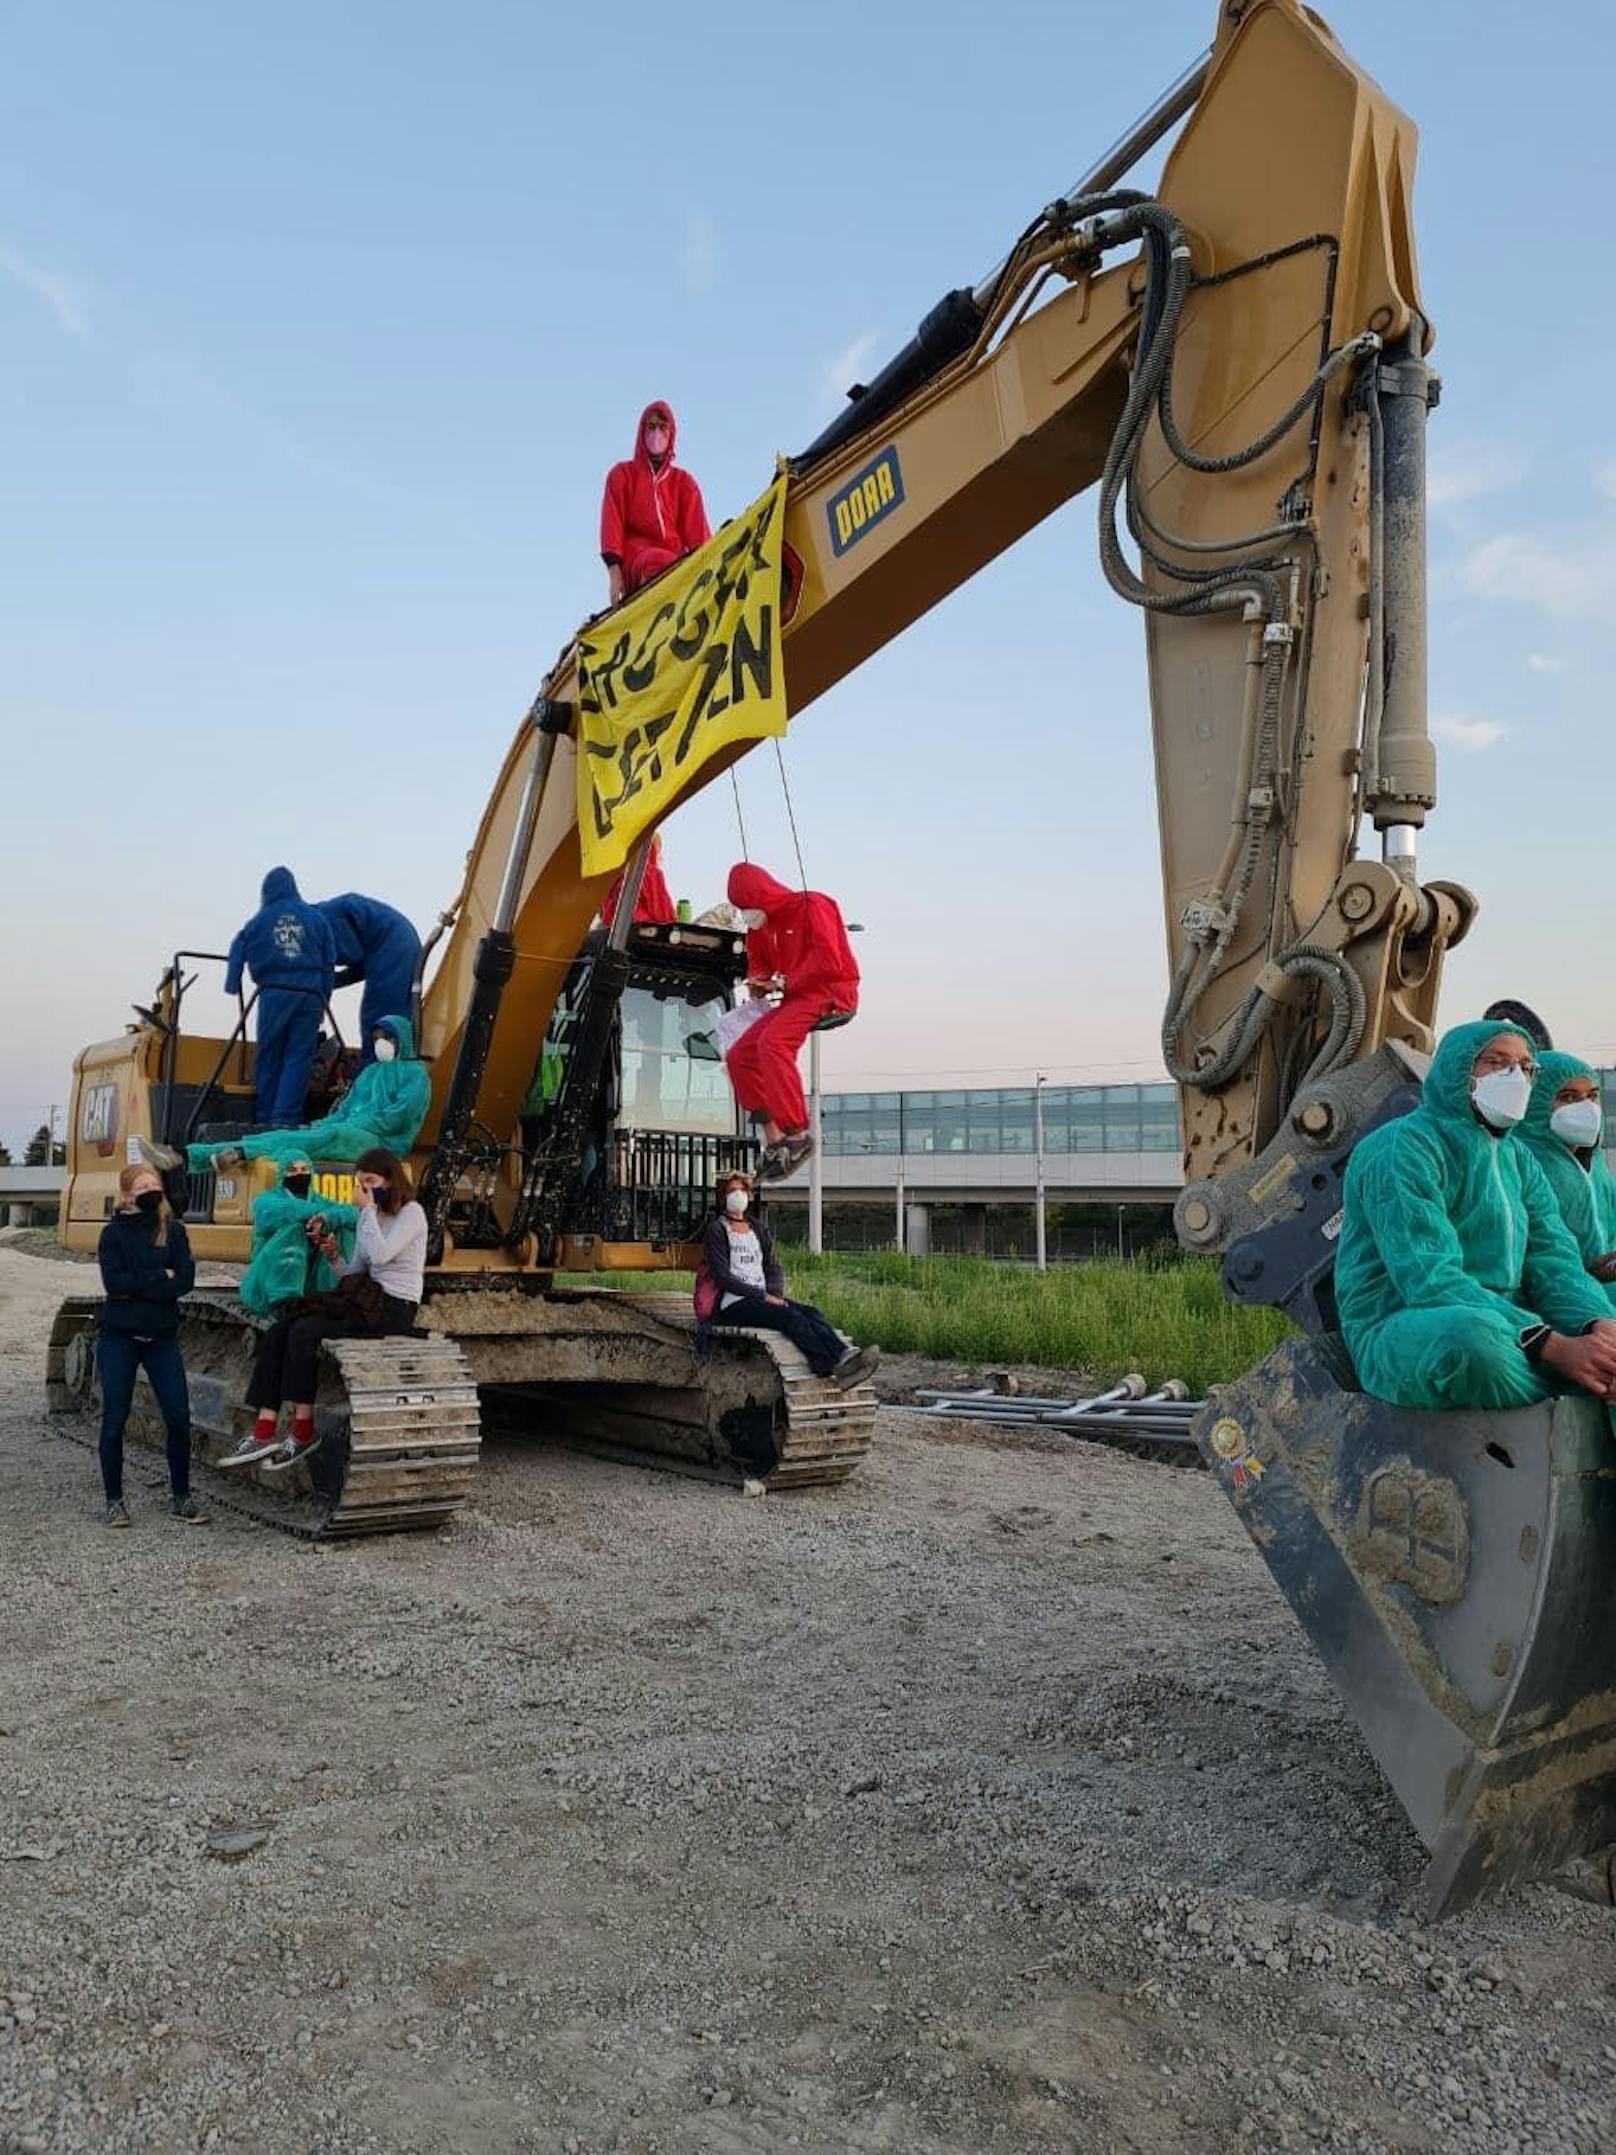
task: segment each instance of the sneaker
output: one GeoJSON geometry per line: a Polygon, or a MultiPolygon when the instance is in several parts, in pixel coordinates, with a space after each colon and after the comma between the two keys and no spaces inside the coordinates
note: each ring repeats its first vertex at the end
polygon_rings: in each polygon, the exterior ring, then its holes
{"type": "Polygon", "coordinates": [[[838,1388],[848,1389],[870,1375],[878,1365],[881,1357],[879,1347],[872,1345],[849,1349],[829,1373],[830,1379],[838,1388]]]}
{"type": "Polygon", "coordinates": [[[787,1178],[812,1157],[816,1148],[811,1132],[805,1131],[784,1136],[777,1145],[767,1148],[759,1163],[759,1175],[761,1180],[778,1180],[787,1178]]]}
{"type": "Polygon", "coordinates": [[[134,1141],[142,1164],[164,1175],[185,1165],[185,1154],[157,1140],[141,1136],[134,1141]]]}
{"type": "Polygon", "coordinates": [[[320,1441],[317,1435],[301,1441],[295,1435],[288,1435],[265,1462],[265,1473],[276,1475],[287,1472],[314,1453],[320,1441]]]}
{"type": "Polygon", "coordinates": [[[236,1171],[246,1164],[245,1154],[237,1147],[227,1145],[219,1148],[212,1154],[211,1165],[215,1173],[236,1171]]]}
{"type": "Polygon", "coordinates": [[[229,1454],[215,1463],[220,1471],[230,1471],[270,1459],[276,1451],[279,1440],[276,1434],[272,1433],[261,1441],[254,1433],[243,1437],[229,1454]]]}
{"type": "Polygon", "coordinates": [[[119,1528],[129,1528],[131,1524],[130,1515],[123,1498],[108,1500],[105,1511],[105,1523],[108,1527],[119,1528]]]}
{"type": "Polygon", "coordinates": [[[183,1496],[172,1496],[169,1507],[171,1516],[180,1521],[190,1524],[210,1524],[210,1515],[207,1510],[201,1507],[193,1495],[187,1494],[183,1496]]]}

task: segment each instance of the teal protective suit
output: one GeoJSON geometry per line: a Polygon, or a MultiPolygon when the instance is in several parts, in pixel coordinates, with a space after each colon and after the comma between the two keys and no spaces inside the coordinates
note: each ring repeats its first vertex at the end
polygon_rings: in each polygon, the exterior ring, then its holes
{"type": "Polygon", "coordinates": [[[1564,1221],[1579,1246],[1585,1265],[1616,1250],[1616,1185],[1597,1146],[1585,1160],[1552,1131],[1549,1125],[1557,1092],[1572,1079],[1598,1079],[1592,1067],[1563,1051],[1545,1051],[1538,1056],[1539,1069],[1528,1111],[1515,1136],[1541,1166],[1564,1221]]]}
{"type": "Polygon", "coordinates": [[[305,1231],[308,1220],[320,1215],[336,1236],[343,1260],[351,1259],[358,1209],[314,1194],[302,1199],[279,1186],[258,1196],[252,1208],[253,1241],[251,1259],[237,1291],[242,1304],[256,1315],[270,1315],[279,1303],[335,1287],[336,1276],[327,1260],[309,1240],[305,1231]]]}
{"type": "Polygon", "coordinates": [[[189,1145],[187,1162],[192,1171],[203,1171],[221,1150],[240,1151],[249,1161],[268,1157],[280,1163],[299,1156],[319,1162],[351,1162],[373,1147],[384,1147],[406,1158],[426,1117],[432,1095],[426,1066],[415,1058],[413,1029],[407,1016],[391,1016],[380,1020],[375,1030],[389,1034],[398,1046],[398,1058],[390,1063],[374,1062],[361,1070],[333,1116],[299,1129],[271,1129],[237,1140],[189,1145]]]}
{"type": "Polygon", "coordinates": [[[1363,1389],[1396,1405],[1434,1409],[1499,1409],[1533,1404],[1555,1390],[1550,1375],[1526,1359],[1521,1337],[1542,1322],[1572,1336],[1613,1313],[1606,1291],[1588,1273],[1537,1160],[1513,1135],[1494,1136],[1471,1108],[1470,1081],[1475,1057],[1508,1026],[1482,1020],[1451,1029],[1438,1044],[1417,1110],[1368,1134],[1349,1159],[1334,1286],[1344,1335],[1363,1389]]]}

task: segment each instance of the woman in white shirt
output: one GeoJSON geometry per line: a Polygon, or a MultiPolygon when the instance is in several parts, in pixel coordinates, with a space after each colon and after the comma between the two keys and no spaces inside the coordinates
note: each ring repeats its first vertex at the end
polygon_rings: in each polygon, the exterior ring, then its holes
{"type": "Polygon", "coordinates": [[[796,1344],[815,1375],[827,1376],[842,1389],[857,1383],[872,1372],[880,1357],[876,1346],[855,1348],[841,1336],[815,1306],[788,1299],[772,1235],[763,1221],[750,1218],[752,1179],[743,1171],[724,1176],[718,1187],[719,1208],[705,1231],[702,1260],[695,1287],[696,1314],[701,1324],[779,1331],[796,1344]]]}
{"type": "Polygon", "coordinates": [[[353,1202],[359,1212],[353,1259],[343,1263],[334,1236],[322,1235],[319,1245],[339,1278],[335,1289],[294,1303],[260,1338],[246,1403],[257,1410],[255,1428],[219,1466],[232,1469],[261,1461],[272,1474],[288,1470],[315,1449],[314,1406],[321,1343],[335,1337],[406,1335],[411,1331],[423,1291],[429,1227],[402,1160],[380,1146],[362,1153],[354,1165],[353,1202]],[[289,1399],[292,1409],[291,1429],[283,1441],[277,1437],[280,1408],[289,1399]]]}

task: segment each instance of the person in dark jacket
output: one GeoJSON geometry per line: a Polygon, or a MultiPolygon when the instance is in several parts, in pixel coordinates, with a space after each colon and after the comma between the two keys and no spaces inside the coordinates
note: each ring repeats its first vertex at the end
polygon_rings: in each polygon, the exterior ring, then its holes
{"type": "Polygon", "coordinates": [[[258,990],[255,1074],[257,1122],[264,1127],[287,1127],[301,1122],[322,1014],[334,980],[335,949],[331,928],[318,908],[302,900],[290,870],[278,865],[263,879],[260,910],[239,930],[230,947],[224,988],[229,996],[239,992],[244,965],[258,990]]]}
{"type": "Polygon", "coordinates": [[[674,466],[676,426],[670,406],[656,399],[641,414],[633,457],[610,468],[605,484],[600,522],[600,550],[608,571],[610,603],[613,607],[711,536],[700,488],[692,475],[674,466]]]}
{"type": "Polygon", "coordinates": [[[421,941],[412,923],[401,912],[377,899],[357,893],[346,893],[317,903],[332,932],[336,970],[333,986],[339,989],[363,983],[359,1031],[363,1046],[361,1065],[372,1061],[375,1029],[382,1017],[411,1011],[416,970],[421,956],[421,941]]]}
{"type": "Polygon", "coordinates": [[[102,1402],[99,1456],[109,1526],[125,1528],[131,1524],[123,1495],[124,1434],[137,1374],[144,1367],[164,1423],[171,1490],[170,1514],[184,1523],[207,1524],[208,1516],[189,1491],[190,1433],[188,1390],[178,1335],[181,1299],[194,1285],[195,1269],[184,1225],[168,1211],[158,1173],[149,1166],[130,1164],[119,1175],[119,1206],[110,1216],[98,1243],[98,1261],[107,1299],[102,1312],[97,1349],[102,1402]]]}
{"type": "Polygon", "coordinates": [[[813,1305],[789,1300],[771,1232],[762,1222],[749,1219],[753,1192],[749,1176],[739,1171],[724,1178],[718,1189],[719,1208],[704,1234],[702,1266],[697,1281],[697,1315],[713,1327],[745,1327],[781,1332],[800,1349],[815,1376],[827,1376],[842,1389],[870,1374],[880,1360],[878,1347],[851,1347],[813,1305]]]}

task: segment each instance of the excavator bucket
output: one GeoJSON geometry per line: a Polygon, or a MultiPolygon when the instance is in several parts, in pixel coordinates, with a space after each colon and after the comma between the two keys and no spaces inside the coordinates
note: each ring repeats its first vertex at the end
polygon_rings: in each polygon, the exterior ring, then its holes
{"type": "Polygon", "coordinates": [[[1605,1409],[1583,1396],[1509,1413],[1420,1413],[1395,1408],[1339,1383],[1330,1342],[1289,1341],[1238,1384],[1218,1391],[1196,1422],[1196,1438],[1431,1855],[1422,1886],[1427,1912],[1435,1918],[1616,1842],[1616,1446],[1605,1409]]]}

